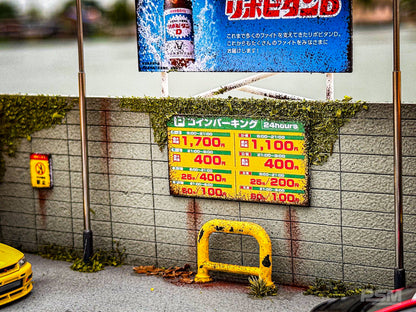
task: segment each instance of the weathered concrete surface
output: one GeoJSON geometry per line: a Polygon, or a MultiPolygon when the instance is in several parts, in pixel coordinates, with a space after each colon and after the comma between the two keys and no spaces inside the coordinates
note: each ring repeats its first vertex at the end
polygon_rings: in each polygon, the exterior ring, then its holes
{"type": "MultiPolygon", "coordinates": [[[[394,238],[392,104],[368,104],[369,110],[361,113],[341,129],[332,155],[324,166],[311,166],[311,207],[300,207],[173,197],[169,195],[167,150],[161,151],[154,141],[148,114],[120,110],[117,99],[88,99],[89,154],[92,219],[95,248],[112,248],[114,239],[127,249],[128,259],[131,263],[165,266],[189,264],[196,267],[196,233],[205,222],[216,218],[257,223],[265,229],[272,240],[273,278],[276,283],[307,285],[314,281],[316,277],[377,284],[388,287],[393,286],[394,250],[394,238]]],[[[3,182],[0,186],[0,235],[6,243],[31,251],[36,251],[39,244],[55,244],[81,248],[83,222],[79,125],[79,112],[75,108],[67,116],[62,125],[34,134],[31,142],[23,140],[15,158],[6,158],[7,171],[3,182]],[[34,190],[30,185],[29,156],[32,151],[52,153],[55,188],[49,191],[34,190]]],[[[404,238],[406,271],[409,282],[416,281],[416,213],[414,206],[416,195],[416,113],[414,105],[403,105],[403,144],[404,238]]],[[[210,244],[211,260],[239,265],[256,265],[258,261],[258,246],[256,242],[240,236],[213,238],[210,244]]]]}

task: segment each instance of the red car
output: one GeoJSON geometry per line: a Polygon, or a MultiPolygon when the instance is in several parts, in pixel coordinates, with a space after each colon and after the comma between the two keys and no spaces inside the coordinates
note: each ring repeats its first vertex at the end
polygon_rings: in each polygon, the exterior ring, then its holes
{"type": "Polygon", "coordinates": [[[365,294],[329,300],[317,306],[310,311],[313,312],[317,312],[321,311],[330,312],[403,312],[416,312],[416,284],[409,287],[398,289],[391,291],[376,291],[372,294],[365,294]]]}

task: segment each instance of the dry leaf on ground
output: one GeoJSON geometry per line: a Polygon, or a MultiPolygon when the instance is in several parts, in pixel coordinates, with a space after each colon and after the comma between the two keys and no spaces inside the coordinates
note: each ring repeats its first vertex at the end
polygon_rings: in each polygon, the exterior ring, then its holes
{"type": "Polygon", "coordinates": [[[166,279],[172,280],[172,282],[176,282],[189,284],[193,283],[193,278],[194,272],[190,271],[190,266],[191,265],[187,264],[183,267],[173,267],[166,269],[161,268],[157,268],[153,266],[141,266],[133,267],[133,269],[136,273],[140,274],[153,275],[157,275],[161,276],[166,279]]]}

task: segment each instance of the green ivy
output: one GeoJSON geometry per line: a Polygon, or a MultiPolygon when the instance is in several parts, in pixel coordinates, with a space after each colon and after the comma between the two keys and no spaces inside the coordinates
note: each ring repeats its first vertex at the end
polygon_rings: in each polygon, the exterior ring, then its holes
{"type": "Polygon", "coordinates": [[[43,245],[39,247],[38,254],[39,255],[44,258],[52,260],[55,260],[71,262],[75,261],[76,259],[80,257],[80,253],[73,248],[66,247],[53,244],[48,244],[50,245],[43,245]]]}
{"type": "Polygon", "coordinates": [[[139,98],[131,97],[120,99],[120,106],[132,111],[149,113],[156,141],[162,150],[167,143],[167,123],[170,118],[175,115],[214,116],[230,116],[274,120],[298,120],[304,123],[308,132],[308,138],[307,147],[310,164],[323,164],[332,153],[334,144],[337,139],[339,130],[348,120],[367,107],[363,102],[354,102],[348,96],[341,100],[323,102],[319,101],[296,101],[265,99],[217,98],[178,98],[174,97],[158,98],[139,98]]]}
{"type": "Polygon", "coordinates": [[[70,101],[67,97],[47,96],[42,95],[36,96],[14,95],[0,95],[0,183],[2,182],[6,169],[4,155],[14,156],[18,148],[22,138],[25,138],[31,142],[31,135],[35,132],[44,129],[49,128],[61,123],[67,112],[72,108],[74,100],[70,101]]]}
{"type": "MultiPolygon", "coordinates": [[[[156,141],[162,149],[167,143],[167,121],[174,115],[230,116],[276,120],[298,120],[304,122],[309,134],[308,147],[309,160],[311,164],[323,164],[332,153],[333,146],[337,138],[339,128],[360,111],[367,108],[363,102],[352,102],[351,98],[329,102],[311,101],[295,101],[264,99],[214,98],[133,98],[120,98],[120,106],[135,111],[149,113],[154,131],[156,141]]],[[[13,156],[18,148],[22,138],[29,140],[34,132],[60,124],[68,111],[72,108],[77,99],[69,99],[65,97],[50,96],[0,95],[0,183],[3,179],[6,167],[4,155],[13,156]]]]}
{"type": "Polygon", "coordinates": [[[359,295],[363,293],[371,293],[375,291],[376,287],[370,284],[360,286],[353,283],[346,283],[342,281],[338,280],[329,280],[316,278],[315,282],[304,292],[304,295],[314,295],[319,297],[323,297],[336,298],[355,295],[359,295]]]}
{"type": "Polygon", "coordinates": [[[119,242],[115,242],[115,248],[108,250],[98,249],[93,255],[88,263],[83,261],[81,252],[73,248],[61,246],[53,244],[48,245],[44,245],[39,248],[38,254],[44,258],[69,262],[73,262],[70,268],[75,271],[90,273],[96,272],[102,270],[107,266],[112,266],[117,267],[124,264],[126,257],[126,252],[125,248],[121,248],[119,242]]]}

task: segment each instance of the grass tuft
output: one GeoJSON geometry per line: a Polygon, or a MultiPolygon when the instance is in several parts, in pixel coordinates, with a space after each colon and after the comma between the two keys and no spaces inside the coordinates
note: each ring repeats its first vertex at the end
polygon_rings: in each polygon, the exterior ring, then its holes
{"type": "Polygon", "coordinates": [[[265,281],[259,277],[250,276],[248,279],[250,284],[248,287],[249,289],[249,296],[257,298],[262,298],[266,296],[273,296],[277,295],[277,287],[273,286],[267,286],[265,281]]]}

